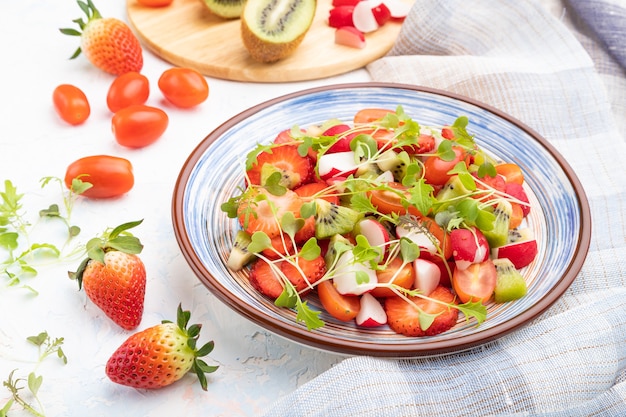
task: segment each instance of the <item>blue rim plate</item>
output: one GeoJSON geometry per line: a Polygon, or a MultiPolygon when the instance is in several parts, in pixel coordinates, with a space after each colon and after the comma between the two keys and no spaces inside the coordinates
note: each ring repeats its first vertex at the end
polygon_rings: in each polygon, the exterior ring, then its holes
{"type": "MultiPolygon", "coordinates": [[[[172,214],[176,238],[186,260],[202,283],[223,302],[242,315],[270,331],[298,343],[332,352],[390,357],[412,357],[436,355],[464,350],[498,338],[524,325],[543,312],[565,292],[580,271],[589,248],[591,229],[589,206],[582,186],[568,163],[545,139],[516,119],[485,104],[447,92],[410,85],[382,83],[356,83],[326,86],[293,93],[259,104],[233,117],[208,135],[191,154],[182,168],[173,193],[172,214]],[[479,145],[497,158],[518,164],[525,174],[527,191],[533,207],[527,221],[538,241],[539,253],[534,262],[522,271],[529,285],[528,295],[514,302],[489,306],[487,320],[479,326],[461,316],[456,326],[448,332],[433,337],[413,338],[397,335],[385,326],[373,329],[358,328],[353,324],[338,321],[322,312],[325,327],[312,331],[296,321],[294,311],[278,307],[251,287],[247,279],[247,271],[233,273],[225,265],[238,224],[220,211],[220,205],[237,192],[237,187],[243,186],[243,165],[246,154],[258,143],[270,143],[280,131],[296,125],[303,128],[335,118],[349,122],[358,110],[369,107],[395,109],[399,104],[408,115],[423,125],[447,125],[463,114],[469,118],[468,130],[479,145]]],[[[309,305],[319,308],[319,300],[310,295],[309,305]]]]}

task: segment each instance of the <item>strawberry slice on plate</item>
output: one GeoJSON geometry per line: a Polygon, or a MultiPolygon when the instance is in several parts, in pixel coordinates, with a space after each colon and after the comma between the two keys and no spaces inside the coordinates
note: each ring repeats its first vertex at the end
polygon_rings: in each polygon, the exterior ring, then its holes
{"type": "Polygon", "coordinates": [[[456,304],[454,295],[447,287],[439,286],[426,298],[416,296],[408,297],[411,303],[400,297],[389,297],[385,299],[384,305],[388,320],[389,327],[397,333],[412,337],[432,336],[446,331],[453,327],[456,323],[458,318],[458,310],[448,304],[456,304]],[[420,314],[424,313],[435,316],[434,321],[424,330],[420,324],[420,314]]]}
{"type": "Polygon", "coordinates": [[[273,263],[269,263],[261,259],[255,261],[252,265],[249,276],[250,283],[253,287],[266,296],[274,300],[282,294],[284,287],[284,277],[294,286],[297,291],[302,291],[322,278],[326,271],[325,260],[321,256],[311,260],[307,260],[297,256],[294,261],[277,261],[273,263]]]}
{"type": "Polygon", "coordinates": [[[266,233],[270,239],[277,237],[283,232],[280,224],[280,221],[285,213],[292,212],[296,218],[300,216],[300,210],[303,204],[302,199],[294,192],[290,190],[286,190],[285,194],[278,196],[274,195],[262,188],[256,187],[249,189],[244,195],[237,209],[237,213],[240,224],[244,230],[250,234],[258,231],[266,233]]]}
{"type": "Polygon", "coordinates": [[[297,146],[292,145],[280,145],[272,147],[270,150],[263,151],[257,155],[256,161],[246,173],[251,184],[258,185],[265,185],[269,177],[277,171],[281,174],[280,184],[290,189],[293,189],[308,182],[313,172],[313,167],[310,159],[306,156],[301,156],[298,152],[297,146]]]}

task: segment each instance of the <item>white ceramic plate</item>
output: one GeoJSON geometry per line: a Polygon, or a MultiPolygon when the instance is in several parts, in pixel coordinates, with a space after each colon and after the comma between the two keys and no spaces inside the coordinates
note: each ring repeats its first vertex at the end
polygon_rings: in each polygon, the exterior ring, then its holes
{"type": "MultiPolygon", "coordinates": [[[[222,301],[244,316],[272,332],[302,344],[334,352],[392,357],[415,357],[460,351],[491,341],[522,326],[543,312],[561,296],[578,274],[588,251],[591,229],[589,209],[582,187],[569,165],[548,142],[522,123],[491,107],[450,93],[415,86],[380,83],[361,83],[336,85],[311,89],[277,98],[244,111],[209,134],[191,154],[182,169],[174,191],[172,213],[176,237],[186,259],[202,283],[222,301]],[[238,224],[236,220],[230,219],[220,210],[220,205],[238,192],[236,188],[243,185],[243,159],[257,143],[270,143],[280,131],[296,125],[304,128],[334,118],[350,122],[357,111],[369,107],[394,109],[399,105],[415,120],[424,125],[450,125],[460,115],[469,117],[468,131],[475,136],[478,145],[500,159],[518,164],[525,174],[527,190],[533,208],[527,222],[538,240],[539,254],[533,263],[522,271],[529,285],[528,295],[514,302],[489,306],[487,320],[478,327],[474,320],[466,321],[462,314],[456,326],[449,331],[433,337],[411,338],[396,334],[385,326],[373,329],[358,328],[353,324],[337,321],[323,312],[324,327],[309,332],[304,324],[296,322],[294,310],[277,307],[248,284],[247,271],[233,273],[225,265],[238,224]]],[[[319,301],[311,295],[309,305],[319,307],[319,301]]]]}

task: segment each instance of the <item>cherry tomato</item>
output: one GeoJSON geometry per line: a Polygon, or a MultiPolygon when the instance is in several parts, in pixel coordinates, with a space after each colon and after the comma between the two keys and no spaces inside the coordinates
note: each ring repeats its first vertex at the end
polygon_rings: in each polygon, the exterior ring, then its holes
{"type": "Polygon", "coordinates": [[[450,240],[449,233],[444,230],[434,219],[427,217],[423,217],[420,221],[422,225],[426,227],[431,234],[439,241],[439,245],[441,249],[441,253],[444,259],[449,259],[452,255],[452,248],[450,240]]]}
{"type": "Polygon", "coordinates": [[[393,114],[396,112],[388,109],[374,108],[367,108],[361,110],[357,112],[353,118],[354,125],[362,124],[366,124],[381,120],[388,114],[393,114]]]}
{"type": "Polygon", "coordinates": [[[110,111],[114,113],[122,109],[131,105],[144,104],[147,100],[149,96],[149,81],[145,76],[137,72],[128,72],[117,77],[110,85],[107,95],[107,105],[110,111]]]}
{"type": "Polygon", "coordinates": [[[162,110],[157,108],[144,105],[133,105],[124,108],[115,113],[112,119],[112,128],[116,141],[123,146],[134,148],[140,148],[151,144],[157,140],[165,131],[169,123],[169,119],[166,113],[162,110]]]}
{"type": "Polygon", "coordinates": [[[90,106],[87,98],[83,91],[74,85],[66,84],[61,84],[54,89],[53,94],[53,101],[55,110],[62,120],[72,125],[78,125],[86,121],[90,114],[90,106]]]}
{"type": "Polygon", "coordinates": [[[517,164],[511,163],[503,163],[495,166],[496,172],[501,175],[505,178],[507,183],[516,183],[522,185],[524,181],[524,176],[521,169],[517,164]]]}
{"type": "Polygon", "coordinates": [[[360,300],[358,296],[349,296],[340,294],[332,282],[328,280],[326,280],[319,283],[317,287],[318,296],[323,307],[331,316],[341,321],[349,321],[354,319],[360,310],[360,300]]]}
{"type": "Polygon", "coordinates": [[[471,264],[468,268],[464,269],[455,268],[452,279],[453,289],[461,301],[465,303],[470,301],[486,303],[491,297],[495,289],[497,278],[497,271],[492,261],[489,259],[483,262],[471,264]]]}
{"type": "Polygon", "coordinates": [[[205,78],[198,71],[188,68],[180,68],[171,68],[163,72],[158,81],[158,86],[165,98],[174,105],[181,108],[189,108],[198,105],[207,99],[209,92],[209,87],[205,78]]]}
{"type": "Polygon", "coordinates": [[[172,0],[137,0],[138,3],[144,6],[151,7],[164,7],[169,5],[174,1],[172,0]]]}
{"type": "Polygon", "coordinates": [[[128,160],[118,157],[106,155],[95,155],[79,159],[71,163],[67,168],[64,180],[67,187],[71,190],[73,179],[77,178],[83,181],[92,184],[92,186],[80,195],[90,198],[109,198],[119,196],[130,191],[134,184],[134,178],[132,166],[128,160]]]}
{"type": "Polygon", "coordinates": [[[448,172],[453,169],[456,164],[465,158],[465,152],[459,147],[454,146],[452,149],[456,156],[452,160],[448,161],[443,160],[440,156],[434,155],[427,157],[424,162],[424,178],[429,184],[436,185],[444,185],[451,176],[448,172]]]}
{"type": "MultiPolygon", "coordinates": [[[[386,269],[376,271],[378,283],[389,283],[393,279],[393,283],[401,287],[409,289],[413,287],[415,279],[415,271],[412,263],[408,263],[403,266],[402,265],[402,260],[396,257],[387,265],[386,269]],[[401,270],[398,269],[402,266],[401,270]]],[[[396,296],[397,294],[387,287],[376,287],[371,292],[372,295],[376,297],[387,297],[396,296]]]]}
{"type": "MultiPolygon", "coordinates": [[[[409,213],[419,217],[423,216],[416,207],[410,205],[407,207],[403,206],[401,197],[398,193],[388,190],[372,190],[367,192],[372,204],[376,207],[378,211],[384,214],[390,214],[394,213],[400,215],[409,213]]],[[[386,183],[389,187],[397,189],[400,191],[406,190],[406,187],[399,183],[386,183]]]]}

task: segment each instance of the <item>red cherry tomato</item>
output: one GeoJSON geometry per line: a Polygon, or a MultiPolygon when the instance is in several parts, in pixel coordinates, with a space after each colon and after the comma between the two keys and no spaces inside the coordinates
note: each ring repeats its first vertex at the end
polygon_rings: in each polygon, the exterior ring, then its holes
{"type": "MultiPolygon", "coordinates": [[[[387,190],[369,190],[367,193],[372,203],[377,209],[380,212],[384,214],[390,214],[394,213],[400,215],[409,213],[419,217],[423,216],[416,207],[411,205],[407,207],[404,206],[401,196],[397,193],[387,190]]],[[[406,187],[399,183],[392,182],[386,184],[390,187],[396,189],[400,192],[407,191],[406,187]]]]}
{"type": "Polygon", "coordinates": [[[67,169],[64,180],[66,186],[70,189],[72,188],[72,181],[76,178],[93,185],[80,195],[90,198],[106,198],[117,197],[130,191],[134,184],[134,178],[132,166],[128,160],[118,157],[106,155],[95,155],[78,159],[70,164],[67,169]]]}
{"type": "Polygon", "coordinates": [[[83,123],[90,115],[90,106],[86,95],[76,86],[68,84],[61,84],[54,89],[53,94],[53,101],[55,110],[62,120],[72,125],[78,125],[83,123]]]}
{"type": "Polygon", "coordinates": [[[114,113],[122,109],[131,105],[144,104],[147,100],[149,96],[149,81],[145,76],[137,72],[128,72],[117,77],[110,85],[107,95],[107,105],[110,111],[114,113]]]}
{"type": "Polygon", "coordinates": [[[171,4],[173,0],[137,0],[138,3],[144,6],[151,7],[163,7],[167,6],[171,4]]]}
{"type": "Polygon", "coordinates": [[[497,278],[497,272],[493,263],[490,259],[484,262],[471,264],[468,268],[464,269],[455,268],[452,279],[453,289],[461,301],[465,303],[470,301],[486,303],[491,297],[495,289],[497,278]]]}
{"type": "Polygon", "coordinates": [[[396,112],[390,109],[374,108],[366,108],[359,111],[355,114],[353,118],[353,122],[355,125],[362,124],[368,124],[382,119],[388,114],[393,114],[396,112]]]}
{"type": "Polygon", "coordinates": [[[153,143],[164,133],[169,123],[169,119],[166,113],[162,110],[157,108],[144,105],[133,105],[120,110],[112,117],[112,128],[116,141],[123,146],[134,148],[140,148],[153,143]]]}
{"type": "Polygon", "coordinates": [[[451,176],[448,172],[453,169],[456,164],[465,158],[465,153],[460,147],[451,147],[455,154],[455,158],[447,162],[437,155],[433,155],[426,158],[424,162],[424,177],[427,182],[432,185],[444,185],[451,176]]]}
{"type": "Polygon", "coordinates": [[[198,105],[207,99],[209,92],[209,87],[205,78],[198,71],[188,68],[172,68],[163,72],[158,81],[158,86],[165,98],[174,105],[181,108],[189,108],[198,105]]]}

